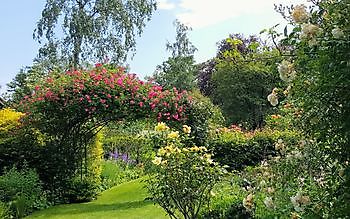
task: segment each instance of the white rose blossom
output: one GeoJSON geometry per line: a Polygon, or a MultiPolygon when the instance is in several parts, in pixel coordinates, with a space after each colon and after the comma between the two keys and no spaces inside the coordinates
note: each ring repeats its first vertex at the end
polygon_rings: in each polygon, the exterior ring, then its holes
{"type": "Polygon", "coordinates": [[[336,39],[340,39],[344,37],[344,32],[339,28],[337,27],[335,28],[331,31],[334,38],[336,39]]]}
{"type": "Polygon", "coordinates": [[[290,197],[290,199],[292,203],[295,210],[295,211],[300,212],[302,212],[304,209],[304,205],[306,205],[310,203],[310,198],[308,196],[304,196],[300,193],[302,192],[298,192],[295,196],[290,197]]]}
{"type": "Polygon", "coordinates": [[[278,98],[276,89],[277,88],[273,89],[272,93],[267,96],[267,100],[269,101],[272,106],[277,106],[279,102],[278,103],[278,98]]]}
{"type": "Polygon", "coordinates": [[[322,31],[322,29],[316,25],[309,23],[307,23],[302,25],[302,31],[301,38],[305,38],[310,39],[314,38],[318,34],[322,31]]]}
{"type": "Polygon", "coordinates": [[[274,203],[271,197],[266,197],[263,202],[267,208],[274,209],[275,207],[274,203]]]}
{"type": "Polygon", "coordinates": [[[290,62],[286,60],[284,60],[279,64],[278,65],[278,70],[280,77],[283,81],[289,82],[293,80],[294,79],[296,75],[296,71],[294,69],[294,65],[290,62]]]}

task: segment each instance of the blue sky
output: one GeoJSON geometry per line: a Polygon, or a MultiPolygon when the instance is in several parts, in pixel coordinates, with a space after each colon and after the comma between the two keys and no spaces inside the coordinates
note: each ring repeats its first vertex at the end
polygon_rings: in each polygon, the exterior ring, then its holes
{"type": "MultiPolygon", "coordinates": [[[[216,43],[226,37],[231,33],[242,33],[246,35],[259,33],[262,29],[270,27],[283,21],[280,15],[273,11],[273,3],[292,4],[297,4],[306,2],[306,0],[203,0],[158,0],[158,9],[154,14],[151,21],[147,25],[142,35],[137,41],[137,49],[136,54],[129,64],[133,73],[137,73],[141,78],[148,75],[152,74],[157,64],[161,64],[170,55],[165,52],[165,45],[167,41],[173,42],[175,34],[175,29],[172,22],[177,19],[193,28],[193,31],[189,35],[190,39],[198,49],[195,58],[197,62],[202,62],[216,55],[216,43]]],[[[34,57],[36,56],[39,46],[32,38],[33,31],[46,1],[44,0],[13,0],[2,2],[2,11],[0,14],[0,26],[1,30],[0,39],[0,84],[1,88],[0,92],[4,92],[6,87],[6,83],[10,82],[22,67],[31,65],[34,57]]]]}

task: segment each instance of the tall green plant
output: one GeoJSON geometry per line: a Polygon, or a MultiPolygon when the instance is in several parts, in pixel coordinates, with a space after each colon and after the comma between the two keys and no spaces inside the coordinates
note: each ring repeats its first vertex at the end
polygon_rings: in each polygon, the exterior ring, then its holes
{"type": "Polygon", "coordinates": [[[196,68],[195,61],[193,55],[197,49],[190,41],[188,37],[188,31],[191,31],[191,28],[183,24],[176,20],[174,24],[176,28],[176,33],[175,42],[173,43],[168,42],[166,45],[167,50],[171,52],[172,56],[168,58],[168,60],[157,66],[157,68],[153,75],[151,79],[167,89],[171,89],[175,87],[180,90],[191,90],[195,88],[195,76],[196,68]]]}

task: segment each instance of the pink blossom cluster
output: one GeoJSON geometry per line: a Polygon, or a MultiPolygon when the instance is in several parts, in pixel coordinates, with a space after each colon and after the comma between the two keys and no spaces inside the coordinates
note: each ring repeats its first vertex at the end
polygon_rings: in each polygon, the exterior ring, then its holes
{"type": "Polygon", "coordinates": [[[31,113],[45,110],[47,114],[52,111],[56,113],[56,115],[60,113],[65,114],[79,113],[88,116],[104,116],[108,114],[114,117],[122,117],[130,114],[145,115],[154,115],[159,121],[164,120],[180,121],[186,119],[186,111],[188,108],[190,99],[186,91],[180,92],[175,88],[171,90],[165,90],[160,86],[150,83],[146,83],[138,79],[135,74],[127,74],[124,68],[120,67],[111,69],[98,63],[94,68],[88,71],[82,70],[74,70],[63,73],[50,73],[45,80],[38,84],[34,89],[31,95],[24,98],[21,103],[25,111],[31,113]]]}

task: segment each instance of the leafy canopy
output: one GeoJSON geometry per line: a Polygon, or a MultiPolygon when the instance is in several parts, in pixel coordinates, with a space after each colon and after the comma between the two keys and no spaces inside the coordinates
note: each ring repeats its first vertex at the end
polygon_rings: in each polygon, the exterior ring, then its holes
{"type": "Polygon", "coordinates": [[[135,50],[135,36],[141,34],[145,25],[145,21],[150,19],[152,13],[156,8],[155,0],[127,0],[123,1],[101,0],[97,1],[91,0],[48,0],[42,12],[42,17],[38,22],[35,30],[33,36],[39,43],[44,44],[39,52],[39,56],[46,57],[53,60],[61,59],[68,60],[70,65],[77,66],[81,64],[81,60],[94,62],[109,58],[112,62],[119,63],[125,60],[128,52],[135,50]],[[62,33],[58,28],[62,27],[62,33]]]}

